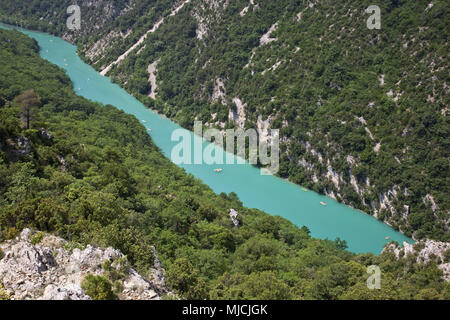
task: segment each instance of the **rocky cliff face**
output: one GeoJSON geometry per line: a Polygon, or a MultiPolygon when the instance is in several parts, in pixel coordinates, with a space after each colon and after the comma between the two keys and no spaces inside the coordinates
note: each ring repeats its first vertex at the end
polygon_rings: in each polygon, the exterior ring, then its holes
{"type": "Polygon", "coordinates": [[[119,251],[112,248],[100,249],[89,245],[83,250],[76,248],[70,251],[68,242],[55,236],[41,233],[34,233],[28,229],[24,229],[19,237],[0,245],[3,254],[0,258],[0,288],[4,297],[15,300],[29,299],[54,300],[91,300],[81,287],[82,280],[89,274],[96,276],[102,275],[107,277],[107,272],[104,268],[106,261],[113,270],[121,270],[120,283],[120,290],[115,293],[120,300],[159,300],[163,294],[170,294],[170,290],[165,284],[164,272],[154,250],[155,258],[155,266],[149,272],[151,280],[146,279],[140,275],[133,269],[127,265],[126,257],[119,251]]]}
{"type": "Polygon", "coordinates": [[[410,255],[415,255],[417,263],[422,263],[437,262],[438,268],[442,270],[444,274],[443,277],[447,282],[450,282],[450,260],[449,262],[450,243],[441,242],[432,240],[427,240],[425,241],[420,241],[413,245],[404,242],[402,248],[395,244],[391,244],[384,249],[383,252],[388,252],[390,251],[394,253],[397,259],[405,258],[410,255]]]}
{"type": "MultiPolygon", "coordinates": [[[[83,36],[94,34],[104,27],[106,25],[117,19],[128,11],[132,9],[134,5],[131,0],[118,2],[105,0],[89,1],[91,0],[84,0],[82,1],[78,1],[77,5],[79,5],[81,9],[82,19],[82,27],[80,31],[74,32],[66,28],[62,36],[66,41],[72,42],[83,36]]],[[[48,20],[55,23],[60,22],[55,17],[50,14],[46,14],[48,15],[42,19],[48,20]]],[[[67,8],[71,3],[66,3],[67,8]]]]}

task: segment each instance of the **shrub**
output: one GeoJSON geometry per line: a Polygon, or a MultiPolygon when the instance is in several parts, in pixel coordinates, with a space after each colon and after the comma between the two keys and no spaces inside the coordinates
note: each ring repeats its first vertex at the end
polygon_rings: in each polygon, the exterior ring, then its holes
{"type": "Polygon", "coordinates": [[[112,290],[112,286],[108,279],[102,276],[96,276],[89,274],[84,278],[82,282],[81,287],[86,293],[89,296],[94,300],[115,300],[116,298],[112,290]]]}
{"type": "Polygon", "coordinates": [[[19,235],[20,232],[14,227],[9,227],[6,231],[5,237],[7,240],[12,239],[19,235]]]}
{"type": "MultiPolygon", "coordinates": [[[[446,263],[449,263],[450,261],[450,249],[447,249],[444,254],[444,261],[442,262],[446,263]]],[[[1,258],[1,254],[0,252],[0,256],[1,258]]]]}
{"type": "Polygon", "coordinates": [[[113,292],[116,294],[120,294],[124,289],[124,287],[122,281],[118,280],[116,280],[115,282],[114,280],[113,287],[113,292]]]}
{"type": "Polygon", "coordinates": [[[112,265],[112,261],[110,260],[106,260],[102,265],[102,269],[106,271],[110,271],[112,270],[111,263],[112,265]]]}
{"type": "Polygon", "coordinates": [[[85,248],[81,244],[71,241],[65,244],[63,248],[64,250],[68,251],[69,254],[71,254],[75,248],[82,250],[85,248]]]}
{"type": "Polygon", "coordinates": [[[5,300],[10,300],[10,295],[4,290],[3,285],[0,284],[0,301],[5,300]]]}
{"type": "Polygon", "coordinates": [[[105,272],[104,274],[107,279],[114,283],[116,281],[126,277],[129,268],[131,268],[131,267],[126,257],[127,256],[124,256],[114,261],[114,262],[110,260],[105,261],[102,265],[102,269],[106,271],[105,272]]]}
{"type": "Polygon", "coordinates": [[[35,245],[39,243],[43,240],[44,236],[44,233],[42,232],[38,232],[37,234],[32,237],[31,242],[34,246],[35,245]]]}

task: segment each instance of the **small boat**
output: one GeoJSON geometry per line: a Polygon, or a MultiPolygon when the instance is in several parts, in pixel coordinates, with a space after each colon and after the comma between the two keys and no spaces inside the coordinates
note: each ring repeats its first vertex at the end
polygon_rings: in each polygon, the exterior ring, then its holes
{"type": "Polygon", "coordinates": [[[301,190],[306,192],[309,191],[308,189],[304,188],[301,189],[301,190]]]}
{"type": "Polygon", "coordinates": [[[149,127],[146,129],[149,131],[151,131],[151,128],[149,127]]]}
{"type": "Polygon", "coordinates": [[[326,203],[321,201],[320,204],[324,206],[328,205],[326,203]]]}
{"type": "Polygon", "coordinates": [[[388,236],[389,237],[385,237],[386,240],[388,240],[392,238],[388,236]]]}
{"type": "Polygon", "coordinates": [[[146,123],[146,120],[142,120],[143,123],[146,123]]]}
{"type": "Polygon", "coordinates": [[[216,172],[221,172],[224,170],[220,168],[213,170],[216,172]]]}

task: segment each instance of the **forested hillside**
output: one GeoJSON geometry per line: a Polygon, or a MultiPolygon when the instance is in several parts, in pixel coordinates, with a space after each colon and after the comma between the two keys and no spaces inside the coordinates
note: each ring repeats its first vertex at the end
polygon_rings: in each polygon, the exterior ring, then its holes
{"type": "MultiPolygon", "coordinates": [[[[443,271],[436,267],[449,262],[449,253],[432,257],[424,262],[413,254],[403,257],[404,252],[387,251],[379,256],[369,254],[355,255],[345,250],[345,242],[312,239],[307,228],[299,228],[284,219],[244,207],[234,194],[217,195],[206,186],[174,165],[159,152],[138,120],[110,106],[101,106],[76,95],[64,71],[38,57],[38,43],[18,32],[0,30],[0,209],[0,242],[15,237],[25,227],[52,233],[71,241],[72,249],[89,244],[100,247],[111,246],[121,250],[136,269],[144,276],[153,264],[153,244],[167,272],[167,284],[183,298],[202,299],[413,299],[449,299],[449,283],[443,280],[443,271]],[[369,290],[366,285],[368,265],[378,265],[382,272],[382,290],[369,290]],[[229,209],[237,209],[239,226],[235,226],[229,216],[229,209]]],[[[422,243],[416,249],[423,249],[422,243]]]]}
{"type": "Polygon", "coordinates": [[[310,1],[292,0],[270,1],[253,0],[175,1],[97,1],[94,7],[90,1],[81,1],[82,29],[76,32],[67,30],[65,10],[71,1],[22,1],[0,1],[0,19],[12,23],[19,20],[25,26],[51,32],[77,43],[82,57],[100,71],[104,72],[151,108],[161,112],[188,128],[192,127],[195,118],[221,129],[241,126],[256,128],[262,137],[270,134],[270,129],[281,129],[282,149],[280,176],[330,196],[373,215],[416,239],[428,238],[449,241],[449,131],[448,104],[449,83],[448,29],[449,1],[432,0],[405,1],[399,0],[380,0],[377,4],[381,9],[381,29],[368,30],[366,23],[369,16],[365,11],[372,1],[310,1]],[[116,59],[130,49],[121,62],[116,59]],[[183,9],[174,12],[183,3],[183,9]]]}

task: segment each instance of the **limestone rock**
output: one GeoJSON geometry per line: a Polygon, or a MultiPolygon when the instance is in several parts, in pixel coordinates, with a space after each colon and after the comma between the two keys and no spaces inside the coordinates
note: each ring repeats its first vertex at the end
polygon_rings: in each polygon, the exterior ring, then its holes
{"type": "Polygon", "coordinates": [[[237,228],[240,224],[239,220],[237,219],[238,215],[238,212],[236,210],[232,209],[230,209],[230,211],[229,215],[233,223],[237,228]]]}
{"type": "Polygon", "coordinates": [[[450,262],[446,262],[444,255],[447,250],[450,250],[450,243],[441,242],[428,239],[424,241],[420,241],[413,245],[406,242],[403,243],[403,247],[400,247],[395,244],[391,244],[386,247],[383,251],[384,252],[390,251],[394,253],[397,259],[407,256],[411,254],[416,255],[416,261],[419,263],[426,263],[430,262],[434,257],[438,263],[438,268],[442,270],[444,274],[443,277],[447,282],[450,282],[450,262]]]}
{"type": "Polygon", "coordinates": [[[44,293],[41,300],[91,300],[91,298],[85,294],[83,290],[80,287],[73,284],[69,284],[65,287],[59,287],[55,285],[51,284],[45,288],[44,293]]]}
{"type": "Polygon", "coordinates": [[[159,300],[162,294],[170,294],[170,290],[165,284],[165,273],[153,247],[153,253],[155,257],[155,267],[148,271],[151,279],[144,278],[130,267],[122,268],[122,264],[126,262],[126,258],[121,252],[110,247],[105,249],[96,248],[89,245],[83,249],[76,248],[71,251],[65,249],[67,241],[52,235],[44,234],[43,239],[37,244],[32,244],[33,232],[29,229],[24,229],[18,238],[0,244],[0,248],[4,252],[4,256],[0,261],[0,284],[13,300],[27,299],[56,300],[87,300],[92,299],[81,289],[81,284],[85,276],[91,274],[96,276],[101,275],[107,276],[106,271],[102,267],[106,261],[111,261],[111,268],[124,271],[119,281],[122,283],[123,291],[116,293],[119,299],[130,300],[159,300]]]}

